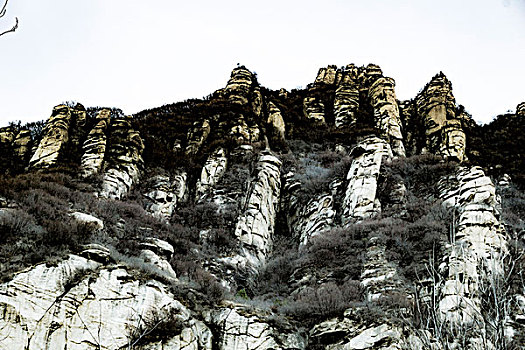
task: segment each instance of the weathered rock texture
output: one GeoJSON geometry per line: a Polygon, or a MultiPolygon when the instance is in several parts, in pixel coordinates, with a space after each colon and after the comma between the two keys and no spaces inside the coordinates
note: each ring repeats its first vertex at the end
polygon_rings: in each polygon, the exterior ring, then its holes
{"type": "Polygon", "coordinates": [[[323,124],[325,123],[325,107],[323,102],[319,98],[315,97],[305,97],[303,101],[303,109],[305,117],[316,122],[323,124]]]}
{"type": "Polygon", "coordinates": [[[301,246],[306,246],[312,237],[316,236],[334,227],[336,214],[334,206],[334,196],[337,191],[336,188],[340,183],[337,181],[332,184],[333,193],[329,193],[322,194],[302,205],[299,201],[297,192],[300,192],[301,183],[293,178],[293,173],[284,174],[283,196],[282,207],[286,212],[288,226],[295,240],[301,246]]]}
{"type": "Polygon", "coordinates": [[[142,156],[142,152],[144,148],[143,142],[138,132],[131,127],[130,121],[126,118],[113,119],[110,127],[111,139],[111,147],[108,152],[101,192],[99,193],[102,197],[114,199],[120,199],[128,193],[134,183],[138,181],[143,164],[142,156]]]}
{"type": "Polygon", "coordinates": [[[420,94],[415,99],[417,117],[424,127],[424,147],[421,152],[431,152],[462,161],[465,155],[466,140],[461,121],[462,117],[458,115],[452,90],[452,84],[441,71],[439,74],[433,77],[420,94]]]}
{"type": "Polygon", "coordinates": [[[71,109],[65,105],[59,105],[54,108],[51,118],[49,118],[43,131],[43,136],[36,151],[33,155],[30,161],[30,167],[35,168],[47,168],[56,164],[58,157],[68,141],[69,137],[69,130],[71,119],[71,109]]]}
{"type": "Polygon", "coordinates": [[[154,280],[140,282],[131,276],[124,268],[116,266],[106,267],[97,262],[73,255],[55,267],[47,267],[43,264],[19,274],[9,283],[0,286],[0,330],[2,349],[117,349],[129,347],[136,348],[137,343],[150,331],[158,328],[164,340],[156,342],[145,348],[196,349],[211,349],[212,334],[204,324],[192,317],[191,312],[172,296],[167,290],[166,286],[154,280]],[[170,325],[178,324],[176,328],[170,325]]]}
{"type": "Polygon", "coordinates": [[[346,66],[346,68],[342,79],[335,92],[334,105],[334,111],[335,125],[337,128],[344,127],[354,127],[357,121],[357,114],[359,106],[359,88],[357,78],[358,71],[356,67],[352,65],[346,66]]]}
{"type": "MultiPolygon", "coordinates": [[[[224,90],[226,94],[231,101],[235,103],[243,104],[247,104],[252,101],[252,94],[254,90],[256,83],[256,79],[253,73],[251,72],[243,66],[235,68],[232,72],[230,79],[227,84],[224,90]]],[[[260,102],[255,102],[258,104],[260,102]]]]}
{"type": "MultiPolygon", "coordinates": [[[[365,67],[359,67],[351,64],[341,68],[330,66],[320,69],[314,84],[310,90],[315,91],[324,88],[334,89],[333,107],[334,123],[337,128],[354,128],[358,122],[369,125],[379,130],[381,136],[389,142],[393,153],[398,156],[405,156],[401,123],[399,109],[395,93],[395,82],[392,78],[384,77],[379,66],[371,64],[365,67]],[[366,116],[368,112],[368,108],[372,110],[373,115],[366,116]]],[[[306,117],[324,123],[327,106],[316,96],[309,96],[304,99],[304,113],[306,117]]]]}
{"type": "Polygon", "coordinates": [[[235,234],[241,245],[241,250],[238,256],[233,259],[248,268],[257,270],[265,261],[272,249],[274,228],[280,194],[281,186],[280,180],[281,162],[278,158],[269,153],[261,155],[259,159],[254,180],[251,182],[246,201],[243,207],[244,212],[241,215],[236,225],[235,234]]]}
{"type": "Polygon", "coordinates": [[[87,138],[83,145],[83,154],[81,160],[81,168],[82,176],[87,177],[97,174],[101,171],[104,162],[107,140],[107,131],[109,127],[111,110],[107,109],[102,109],[97,115],[95,125],[89,133],[87,138]]]}
{"type": "Polygon", "coordinates": [[[188,132],[187,139],[188,140],[185,152],[188,155],[192,156],[196,154],[200,149],[202,145],[206,140],[211,130],[210,124],[209,120],[205,119],[206,120],[195,122],[192,129],[188,132]]]}
{"type": "Polygon", "coordinates": [[[386,160],[392,157],[392,152],[389,145],[383,140],[376,137],[368,137],[352,149],[351,153],[354,159],[348,172],[347,177],[348,184],[343,202],[342,225],[348,225],[376,215],[381,211],[381,204],[377,197],[378,180],[381,164],[386,160]]]}
{"type": "Polygon", "coordinates": [[[455,211],[450,234],[450,245],[447,250],[448,255],[440,266],[440,270],[445,280],[441,290],[442,298],[439,303],[439,316],[444,324],[450,324],[460,329],[468,330],[474,327],[470,348],[478,349],[480,345],[494,346],[486,343],[484,310],[482,306],[482,292],[491,282],[501,278],[505,272],[504,258],[508,252],[504,229],[498,220],[499,214],[497,209],[499,205],[494,186],[490,180],[479,167],[465,168],[459,168],[456,174],[441,181],[439,185],[443,204],[455,211]]]}
{"type": "Polygon", "coordinates": [[[235,304],[231,304],[226,307],[215,310],[209,313],[206,318],[208,322],[212,324],[217,328],[222,330],[218,343],[218,349],[224,350],[231,349],[247,350],[264,349],[268,350],[273,349],[277,350],[282,349],[305,349],[307,344],[306,339],[298,333],[294,332],[286,331],[286,328],[280,329],[270,325],[264,318],[264,314],[261,310],[254,312],[246,309],[243,305],[235,304]]]}
{"type": "Polygon", "coordinates": [[[281,142],[285,140],[286,126],[281,112],[277,106],[273,102],[269,102],[268,107],[268,115],[267,124],[271,127],[273,135],[281,142]]]}
{"type": "Polygon", "coordinates": [[[24,162],[29,154],[30,150],[31,141],[31,134],[29,130],[20,130],[13,141],[13,150],[16,156],[24,162]]]}
{"type": "Polygon", "coordinates": [[[376,126],[389,141],[394,155],[405,156],[405,150],[403,144],[403,137],[401,131],[401,123],[399,115],[399,110],[394,90],[395,86],[395,81],[391,78],[380,77],[373,82],[369,89],[368,97],[374,110],[374,118],[376,126]]]}
{"type": "Polygon", "coordinates": [[[187,172],[180,170],[172,177],[165,175],[156,175],[148,179],[145,185],[147,190],[144,194],[146,201],[145,209],[153,215],[166,221],[170,219],[178,203],[179,203],[185,200],[187,196],[187,172]]]}
{"type": "Polygon", "coordinates": [[[224,174],[226,170],[227,163],[226,150],[222,147],[215,150],[208,158],[202,169],[200,178],[197,183],[196,190],[196,194],[197,198],[204,196],[213,188],[224,174]]]}

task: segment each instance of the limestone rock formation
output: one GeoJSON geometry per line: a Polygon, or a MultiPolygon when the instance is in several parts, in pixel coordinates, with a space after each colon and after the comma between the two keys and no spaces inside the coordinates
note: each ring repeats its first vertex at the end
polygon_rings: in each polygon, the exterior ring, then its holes
{"type": "Polygon", "coordinates": [[[285,139],[286,127],[283,117],[279,109],[273,102],[269,102],[268,107],[268,115],[267,124],[271,127],[273,134],[277,137],[279,141],[283,141],[285,139]]]}
{"type": "Polygon", "coordinates": [[[261,310],[255,313],[251,312],[241,305],[232,303],[226,307],[215,310],[211,312],[207,315],[207,321],[219,329],[223,330],[218,341],[218,349],[223,350],[238,350],[273,349],[277,350],[286,349],[296,349],[298,350],[306,348],[306,339],[298,333],[288,331],[271,326],[268,321],[264,320],[261,310]]]}
{"type": "Polygon", "coordinates": [[[16,136],[14,128],[10,127],[3,127],[5,128],[0,128],[0,143],[9,144],[11,144],[16,136]]]}
{"type": "Polygon", "coordinates": [[[168,221],[171,217],[178,203],[185,201],[187,196],[187,172],[183,170],[179,169],[173,177],[166,175],[156,175],[148,179],[145,185],[147,189],[144,195],[146,202],[145,209],[151,213],[155,217],[168,221]]]}
{"type": "Polygon", "coordinates": [[[61,151],[65,146],[69,139],[69,129],[71,121],[71,109],[65,105],[59,105],[55,107],[51,116],[46,123],[46,125],[43,131],[43,136],[36,151],[33,155],[30,161],[30,167],[35,168],[47,168],[56,164],[58,158],[61,151]]]}
{"type": "Polygon", "coordinates": [[[281,187],[280,179],[281,161],[269,152],[260,156],[257,164],[257,168],[255,177],[251,184],[244,206],[244,211],[239,218],[235,230],[235,234],[241,245],[241,250],[238,256],[232,259],[232,263],[237,264],[239,263],[249,269],[256,269],[262,265],[265,261],[272,249],[274,228],[281,187]]]}
{"type": "Polygon", "coordinates": [[[392,152],[389,145],[383,140],[376,137],[368,137],[352,149],[351,153],[354,158],[347,176],[348,183],[343,203],[342,221],[343,225],[348,225],[374,216],[381,211],[381,205],[377,197],[377,190],[379,173],[382,162],[386,159],[392,158],[392,152]]]}
{"type": "Polygon", "coordinates": [[[106,151],[107,137],[106,133],[109,127],[111,110],[107,109],[102,109],[97,115],[95,125],[89,133],[87,138],[83,145],[83,154],[81,160],[81,171],[83,177],[88,177],[96,174],[100,172],[102,168],[106,151]]]}
{"type": "Polygon", "coordinates": [[[401,123],[399,115],[399,110],[394,90],[395,84],[394,79],[382,77],[375,80],[369,88],[368,97],[374,110],[374,118],[377,127],[389,141],[394,155],[401,156],[405,156],[405,151],[403,143],[403,137],[401,131],[401,123]]]}
{"type": "Polygon", "coordinates": [[[165,327],[163,336],[166,340],[155,345],[168,344],[177,348],[199,349],[211,349],[212,334],[204,324],[192,317],[191,312],[172,296],[164,285],[154,280],[140,282],[134,278],[122,267],[106,267],[94,261],[73,255],[55,267],[48,267],[44,264],[39,265],[28,271],[20,273],[11,281],[0,286],[0,332],[2,348],[15,350],[20,349],[40,349],[44,348],[61,349],[116,349],[135,346],[149,331],[177,322],[179,329],[165,327]]]}
{"type": "Polygon", "coordinates": [[[28,155],[30,151],[31,139],[31,134],[29,130],[23,130],[20,130],[13,141],[13,148],[15,155],[17,155],[21,160],[25,160],[28,155]]]}
{"type": "Polygon", "coordinates": [[[325,107],[323,102],[319,98],[315,97],[305,97],[303,101],[303,111],[306,118],[319,123],[324,124],[325,122],[325,107]]]}
{"type": "Polygon", "coordinates": [[[102,220],[98,218],[88,214],[80,212],[74,212],[69,215],[72,217],[80,223],[81,223],[93,229],[94,230],[100,230],[104,229],[104,224],[102,220]]]}
{"type": "Polygon", "coordinates": [[[206,119],[202,121],[196,121],[194,124],[192,129],[188,132],[187,139],[188,140],[185,152],[186,154],[191,156],[197,154],[202,145],[207,138],[211,130],[210,124],[209,120],[206,119]]]}
{"type": "Polygon", "coordinates": [[[111,124],[111,146],[108,152],[107,159],[100,196],[113,199],[120,199],[128,193],[134,183],[138,181],[143,164],[142,153],[144,145],[139,133],[132,128],[130,122],[127,118],[119,118],[113,120],[111,124]]]}
{"type": "Polygon", "coordinates": [[[241,66],[236,68],[232,71],[230,79],[224,89],[228,97],[232,102],[241,104],[245,105],[249,103],[251,99],[252,90],[256,81],[255,77],[252,72],[251,72],[243,66],[241,66]]]}
{"type": "Polygon", "coordinates": [[[335,223],[336,212],[334,206],[334,192],[337,192],[336,188],[340,183],[336,181],[332,185],[333,192],[329,194],[325,193],[320,195],[308,202],[303,206],[300,205],[297,194],[301,187],[301,183],[293,179],[294,174],[291,172],[283,176],[284,181],[281,207],[287,212],[287,220],[288,226],[295,240],[301,246],[306,246],[312,237],[314,237],[334,227],[335,223]]]}
{"type": "Polygon", "coordinates": [[[498,219],[498,200],[493,183],[479,167],[462,167],[453,175],[442,180],[439,184],[443,205],[454,209],[454,219],[451,235],[451,243],[447,250],[448,255],[440,266],[440,271],[443,275],[445,281],[442,287],[442,298],[439,303],[439,315],[443,321],[453,324],[459,327],[468,327],[475,325],[477,331],[471,341],[484,343],[484,322],[481,295],[481,291],[485,285],[494,279],[501,278],[505,272],[504,257],[508,251],[504,230],[498,219]]]}
{"type": "Polygon", "coordinates": [[[310,332],[310,336],[313,341],[317,341],[325,344],[325,348],[331,350],[342,349],[355,350],[370,349],[385,350],[408,349],[422,349],[421,342],[414,341],[411,336],[406,337],[400,327],[388,323],[381,319],[367,320],[363,323],[358,315],[364,310],[360,308],[345,310],[343,319],[337,318],[328,320],[314,326],[310,332]],[[410,347],[414,342],[416,346],[410,347]]]}
{"type": "Polygon", "coordinates": [[[466,144],[464,131],[462,130],[461,117],[457,116],[455,101],[452,91],[452,84],[441,71],[439,74],[433,77],[420,94],[415,98],[417,115],[425,129],[425,150],[429,152],[434,152],[441,155],[457,159],[459,161],[463,161],[466,144]]]}
{"type": "Polygon", "coordinates": [[[140,258],[141,258],[148,264],[155,266],[165,273],[164,274],[167,278],[175,280],[177,277],[175,272],[169,261],[173,255],[174,249],[172,245],[165,241],[155,238],[147,238],[146,241],[141,244],[142,249],[140,254],[140,258]]]}
{"type": "Polygon", "coordinates": [[[335,125],[337,128],[344,127],[354,127],[357,121],[357,113],[359,106],[359,91],[357,79],[357,69],[352,65],[346,67],[342,80],[335,91],[334,106],[334,111],[335,125]]]}
{"type": "Polygon", "coordinates": [[[202,197],[211,190],[220,179],[226,170],[227,162],[226,152],[224,148],[220,147],[209,156],[203,168],[202,169],[200,178],[197,183],[196,190],[196,194],[198,198],[202,197]]]}
{"type": "Polygon", "coordinates": [[[336,77],[340,77],[340,73],[338,70],[337,66],[333,65],[330,65],[325,68],[320,68],[318,72],[317,76],[315,80],[315,84],[323,83],[328,85],[332,85],[337,84],[336,77]]]}

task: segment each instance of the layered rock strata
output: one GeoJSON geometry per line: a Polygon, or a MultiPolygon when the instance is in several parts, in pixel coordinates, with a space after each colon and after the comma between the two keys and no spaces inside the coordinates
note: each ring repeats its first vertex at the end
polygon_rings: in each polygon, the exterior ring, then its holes
{"type": "Polygon", "coordinates": [[[157,328],[164,329],[161,342],[157,340],[144,348],[212,349],[212,333],[206,325],[192,316],[191,312],[169,293],[166,286],[154,280],[140,282],[132,277],[124,268],[116,266],[106,267],[95,261],[73,255],[69,259],[60,263],[55,267],[48,267],[44,264],[38,265],[26,272],[19,273],[10,283],[0,285],[0,333],[2,348],[15,350],[30,349],[107,349],[136,348],[139,342],[144,343],[145,336],[157,328]],[[166,325],[177,324],[177,328],[166,325]]]}
{"type": "Polygon", "coordinates": [[[250,185],[243,211],[236,225],[235,234],[241,245],[241,250],[238,256],[234,257],[232,263],[236,265],[245,266],[255,272],[265,261],[272,249],[273,239],[273,235],[281,188],[280,175],[281,161],[269,152],[261,155],[258,161],[255,177],[250,185]]]}
{"type": "Polygon", "coordinates": [[[422,152],[428,151],[461,161],[463,161],[465,153],[466,141],[465,134],[462,127],[461,118],[456,115],[455,99],[452,92],[452,84],[441,71],[427,84],[421,93],[415,98],[416,112],[425,130],[425,147],[422,152]]]}
{"type": "Polygon", "coordinates": [[[31,131],[22,129],[24,130],[20,130],[13,141],[13,150],[15,154],[19,159],[24,161],[29,156],[31,141],[32,141],[31,136],[31,131]]]}
{"type": "MultiPolygon", "coordinates": [[[[354,127],[359,120],[358,113],[360,108],[365,109],[370,106],[373,112],[371,118],[374,127],[378,129],[383,137],[390,143],[392,151],[396,156],[406,156],[403,142],[402,125],[397,101],[395,93],[395,80],[384,76],[379,66],[371,64],[365,67],[358,67],[351,64],[339,69],[335,66],[329,66],[319,70],[314,86],[329,86],[335,90],[333,103],[334,123],[337,128],[348,127],[354,127]],[[365,98],[361,98],[359,94],[362,94],[365,98]]],[[[321,122],[325,122],[325,112],[326,106],[317,97],[309,96],[304,99],[303,106],[305,117],[321,122]]],[[[369,122],[362,119],[361,122],[369,122]]]]}
{"type": "Polygon", "coordinates": [[[273,135],[280,141],[285,141],[286,126],[282,115],[280,109],[272,102],[268,102],[268,116],[267,123],[271,128],[273,135]]]}
{"type": "Polygon", "coordinates": [[[349,66],[346,70],[341,82],[337,87],[335,91],[334,106],[334,111],[335,125],[337,128],[346,127],[354,127],[357,121],[357,114],[359,107],[359,89],[357,81],[357,69],[353,66],[349,66]]]}
{"type": "Polygon", "coordinates": [[[193,156],[197,154],[203,144],[206,140],[211,130],[210,121],[206,119],[204,120],[195,122],[192,127],[189,131],[187,137],[187,145],[185,151],[186,155],[193,156]]]}
{"type": "Polygon", "coordinates": [[[373,82],[368,91],[368,97],[373,108],[374,112],[374,118],[376,126],[388,140],[391,146],[393,154],[397,156],[405,156],[405,151],[403,143],[403,136],[401,132],[401,124],[398,105],[394,90],[395,86],[395,81],[391,78],[380,77],[373,82]]]}
{"type": "Polygon", "coordinates": [[[303,101],[303,112],[306,118],[321,124],[325,124],[325,107],[323,102],[319,98],[311,96],[312,97],[305,97],[303,101]]]}
{"type": "Polygon", "coordinates": [[[351,150],[351,154],[354,158],[346,179],[348,183],[343,201],[341,221],[344,226],[352,224],[374,216],[381,211],[381,204],[377,198],[378,180],[381,166],[384,161],[392,158],[392,152],[388,143],[383,140],[373,136],[365,139],[351,150]]]}
{"type": "Polygon", "coordinates": [[[439,187],[444,206],[450,208],[455,212],[450,234],[450,244],[447,248],[447,254],[439,268],[444,280],[441,292],[442,298],[439,302],[439,316],[443,323],[452,325],[458,329],[470,329],[474,327],[473,336],[470,340],[469,348],[477,349],[488,340],[485,331],[484,310],[482,306],[482,290],[486,288],[487,284],[502,277],[505,272],[504,258],[508,251],[504,230],[498,219],[499,213],[497,209],[499,205],[493,184],[480,167],[461,167],[455,174],[440,181],[439,187]]]}
{"type": "Polygon", "coordinates": [[[187,193],[187,173],[183,170],[178,170],[173,177],[166,175],[157,175],[150,178],[145,186],[147,189],[144,195],[146,202],[145,209],[156,217],[168,221],[171,217],[178,203],[182,202],[186,199],[187,193]]]}
{"type": "Polygon", "coordinates": [[[219,147],[209,156],[204,165],[202,169],[200,178],[197,183],[196,188],[196,197],[199,199],[207,194],[211,190],[212,190],[217,183],[225,173],[228,161],[226,155],[226,151],[223,147],[219,147]]]}
{"type": "Polygon", "coordinates": [[[284,330],[271,325],[264,319],[262,309],[257,312],[249,311],[242,305],[233,303],[229,303],[228,307],[221,308],[209,312],[206,316],[206,321],[218,329],[222,329],[218,343],[218,349],[223,350],[257,350],[268,350],[272,349],[276,350],[293,349],[299,350],[306,348],[307,343],[306,339],[297,332],[290,331],[290,325],[285,325],[284,330]]]}
{"type": "MultiPolygon", "coordinates": [[[[235,103],[245,105],[251,102],[251,95],[256,84],[256,80],[254,74],[247,69],[243,65],[234,69],[231,74],[230,78],[224,90],[229,100],[235,103]]],[[[257,105],[261,105],[258,102],[257,105]]],[[[260,97],[260,90],[259,95],[260,97]]]]}
{"type": "Polygon", "coordinates": [[[38,147],[30,160],[29,165],[32,168],[47,168],[55,165],[59,156],[69,139],[69,129],[71,121],[71,109],[65,105],[59,105],[54,107],[52,115],[47,121],[42,133],[43,135],[38,147]]]}
{"type": "Polygon", "coordinates": [[[336,181],[331,184],[333,190],[332,193],[325,193],[318,196],[312,200],[307,202],[306,205],[301,206],[298,199],[297,192],[300,191],[301,182],[294,180],[294,174],[291,172],[284,175],[283,196],[282,206],[287,214],[287,220],[288,226],[296,242],[298,242],[300,247],[307,245],[311,238],[331,229],[335,226],[336,212],[334,206],[334,196],[340,183],[336,181]]]}
{"type": "Polygon", "coordinates": [[[143,164],[142,155],[144,145],[139,133],[132,128],[130,121],[126,118],[117,118],[112,121],[111,126],[111,146],[108,153],[100,194],[103,198],[120,199],[128,193],[134,183],[138,181],[143,164]]]}
{"type": "Polygon", "coordinates": [[[107,109],[102,109],[96,116],[95,126],[93,128],[89,133],[86,140],[83,145],[83,154],[81,158],[81,174],[84,178],[98,174],[102,168],[106,151],[107,137],[107,131],[109,127],[111,110],[107,109]]]}

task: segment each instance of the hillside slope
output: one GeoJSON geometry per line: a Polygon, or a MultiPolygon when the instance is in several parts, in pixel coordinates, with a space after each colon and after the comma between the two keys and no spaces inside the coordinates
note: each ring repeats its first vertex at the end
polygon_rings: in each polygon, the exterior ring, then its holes
{"type": "Polygon", "coordinates": [[[314,82],[303,90],[270,90],[258,84],[256,75],[243,66],[235,67],[225,87],[202,99],[188,100],[126,116],[117,108],[85,107],[79,103],[57,105],[46,123],[16,124],[0,129],[0,323],[0,349],[514,349],[525,349],[524,216],[525,211],[523,141],[525,102],[518,105],[516,113],[501,115],[488,125],[479,126],[454,98],[452,84],[441,71],[410,101],[397,100],[394,81],[373,64],[361,68],[351,64],[344,67],[321,67],[314,82]]]}

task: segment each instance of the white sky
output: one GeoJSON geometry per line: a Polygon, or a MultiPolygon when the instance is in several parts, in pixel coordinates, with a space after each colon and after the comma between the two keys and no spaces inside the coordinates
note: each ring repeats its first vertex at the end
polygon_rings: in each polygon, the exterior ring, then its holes
{"type": "Polygon", "coordinates": [[[7,30],[18,16],[21,25],[16,32],[0,37],[0,127],[13,120],[32,121],[46,119],[55,105],[72,99],[88,106],[106,106],[122,108],[126,114],[190,98],[200,98],[225,85],[233,68],[240,63],[257,72],[260,83],[272,89],[305,86],[314,80],[318,69],[329,64],[343,65],[377,63],[386,75],[393,77],[397,84],[396,91],[399,99],[412,98],[441,69],[452,81],[457,102],[464,105],[477,121],[488,122],[496,115],[514,109],[518,103],[525,100],[525,0],[326,0],[320,1],[298,0],[214,0],[10,0],[6,16],[0,20],[0,31],[7,30]]]}

